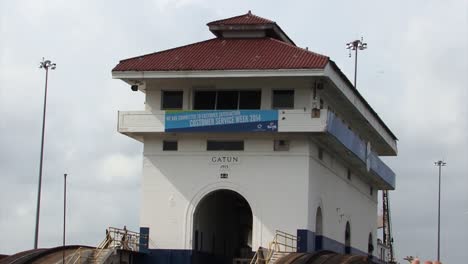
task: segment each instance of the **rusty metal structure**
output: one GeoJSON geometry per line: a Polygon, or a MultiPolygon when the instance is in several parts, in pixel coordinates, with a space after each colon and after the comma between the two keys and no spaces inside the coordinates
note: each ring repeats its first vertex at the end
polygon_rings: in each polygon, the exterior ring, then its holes
{"type": "Polygon", "coordinates": [[[370,264],[375,263],[370,258],[366,256],[350,255],[345,255],[329,251],[322,251],[314,253],[292,253],[279,259],[274,264],[370,264]]]}
{"type": "Polygon", "coordinates": [[[387,190],[383,190],[382,192],[383,204],[383,242],[389,249],[389,263],[391,264],[396,263],[394,255],[393,243],[393,239],[391,231],[391,218],[390,209],[389,198],[389,194],[387,190]]]}

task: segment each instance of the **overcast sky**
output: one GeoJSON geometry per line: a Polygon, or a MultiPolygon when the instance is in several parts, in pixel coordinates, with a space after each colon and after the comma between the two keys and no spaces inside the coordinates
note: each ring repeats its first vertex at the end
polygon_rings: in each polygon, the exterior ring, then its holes
{"type": "Polygon", "coordinates": [[[245,13],[250,9],[255,14],[276,21],[297,45],[331,57],[352,81],[353,59],[349,58],[345,43],[363,36],[369,47],[359,55],[358,89],[399,138],[399,156],[384,158],[397,174],[397,190],[391,193],[392,222],[397,256],[416,255],[426,259],[436,257],[437,197],[437,169],[432,162],[443,158],[449,165],[443,169],[442,192],[442,237],[441,254],[446,263],[465,263],[468,256],[468,145],[467,137],[468,90],[468,8],[465,0],[375,1],[370,0],[338,1],[334,0],[310,1],[223,1],[189,0],[105,1],[20,0],[16,1],[0,1],[0,253],[9,254],[33,247],[45,71],[37,68],[43,56],[57,63],[57,70],[50,73],[46,131],[42,205],[39,246],[50,247],[61,244],[63,173],[69,173],[68,243],[96,245],[104,238],[106,226],[127,227],[138,231],[142,153],[142,144],[116,132],[117,110],[143,110],[143,94],[133,92],[121,81],[111,79],[111,69],[122,59],[208,39],[213,37],[206,26],[207,22],[245,13]]]}

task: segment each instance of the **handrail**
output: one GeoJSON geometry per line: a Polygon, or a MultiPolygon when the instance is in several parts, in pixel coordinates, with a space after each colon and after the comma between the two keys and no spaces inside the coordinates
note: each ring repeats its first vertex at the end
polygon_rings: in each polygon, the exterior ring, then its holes
{"type": "Polygon", "coordinates": [[[72,255],[67,257],[68,260],[64,263],[69,264],[76,264],[78,260],[79,262],[77,263],[81,264],[83,262],[81,261],[82,255],[82,250],[86,248],[82,247],[79,247],[72,255]]]}
{"type": "Polygon", "coordinates": [[[259,260],[262,260],[269,264],[275,252],[284,253],[297,252],[297,236],[278,230],[276,230],[275,235],[273,241],[269,243],[269,249],[268,256],[264,259],[260,258],[258,253],[260,248],[256,251],[250,263],[251,264],[257,264],[259,260]]]}

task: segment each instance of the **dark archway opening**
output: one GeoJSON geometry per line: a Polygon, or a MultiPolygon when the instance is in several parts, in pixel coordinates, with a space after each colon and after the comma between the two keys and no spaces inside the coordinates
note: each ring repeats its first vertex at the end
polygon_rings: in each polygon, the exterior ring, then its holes
{"type": "Polygon", "coordinates": [[[374,249],[373,240],[373,238],[372,233],[369,233],[368,242],[368,254],[371,258],[372,257],[374,249]]]}
{"type": "Polygon", "coordinates": [[[320,207],[317,208],[316,216],[315,235],[315,250],[318,251],[322,249],[323,245],[322,246],[323,236],[323,226],[322,211],[320,207]]]}
{"type": "Polygon", "coordinates": [[[345,236],[345,254],[351,254],[351,233],[350,226],[349,222],[346,223],[345,236]]]}
{"type": "Polygon", "coordinates": [[[195,211],[193,219],[193,237],[194,263],[232,263],[235,258],[244,259],[252,258],[253,254],[252,249],[252,228],[253,220],[251,208],[246,200],[239,193],[229,190],[217,190],[206,195],[199,203],[195,211]]]}

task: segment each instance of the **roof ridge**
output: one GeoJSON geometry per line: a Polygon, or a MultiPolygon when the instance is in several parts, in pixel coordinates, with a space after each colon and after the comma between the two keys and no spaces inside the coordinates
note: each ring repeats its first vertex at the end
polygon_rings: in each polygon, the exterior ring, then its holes
{"type": "Polygon", "coordinates": [[[330,59],[330,57],[316,52],[311,51],[289,43],[276,39],[275,38],[267,37],[268,38],[272,40],[283,44],[294,48],[300,49],[308,53],[310,53],[314,55],[319,56],[325,57],[329,59],[330,59]]]}
{"type": "Polygon", "coordinates": [[[138,56],[128,58],[126,59],[118,61],[120,62],[124,62],[130,60],[141,58],[157,54],[161,54],[162,53],[167,52],[181,48],[189,47],[192,46],[203,43],[219,39],[219,38],[214,37],[216,38],[213,38],[197,42],[180,46],[168,49],[150,53],[138,56]]]}
{"type": "Polygon", "coordinates": [[[258,16],[254,14],[249,10],[248,13],[231,17],[226,18],[217,20],[207,23],[208,26],[211,25],[222,22],[223,21],[239,18],[246,16],[249,16],[264,20],[271,24],[276,24],[276,22],[269,19],[258,16]]]}

